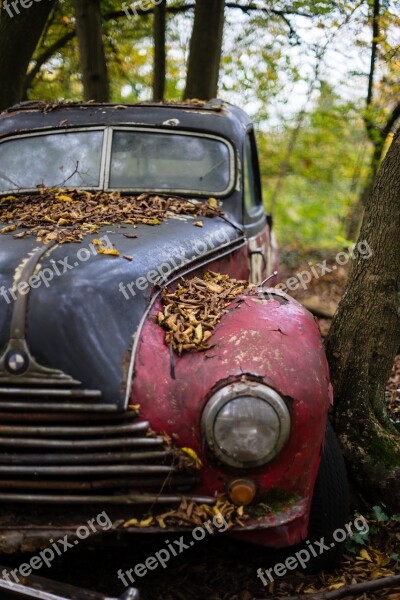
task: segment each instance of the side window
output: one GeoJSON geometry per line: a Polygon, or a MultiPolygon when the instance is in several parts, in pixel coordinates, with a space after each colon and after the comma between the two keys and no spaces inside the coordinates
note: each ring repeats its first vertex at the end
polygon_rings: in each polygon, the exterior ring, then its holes
{"type": "Polygon", "coordinates": [[[259,208],[262,203],[262,200],[259,169],[258,158],[255,140],[252,130],[246,137],[244,149],[244,193],[245,215],[245,221],[251,220],[251,217],[257,215],[259,212],[259,208]]]}

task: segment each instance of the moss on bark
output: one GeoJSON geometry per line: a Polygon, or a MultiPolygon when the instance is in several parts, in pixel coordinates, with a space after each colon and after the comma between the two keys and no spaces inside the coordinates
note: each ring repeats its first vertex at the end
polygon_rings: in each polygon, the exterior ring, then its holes
{"type": "Polygon", "coordinates": [[[386,504],[399,507],[400,501],[400,435],[386,415],[384,391],[400,341],[400,162],[398,157],[400,150],[400,136],[397,135],[382,165],[366,208],[358,242],[354,253],[355,257],[343,299],[333,320],[326,344],[335,394],[335,426],[345,454],[351,476],[358,485],[376,501],[383,500],[386,504]]]}

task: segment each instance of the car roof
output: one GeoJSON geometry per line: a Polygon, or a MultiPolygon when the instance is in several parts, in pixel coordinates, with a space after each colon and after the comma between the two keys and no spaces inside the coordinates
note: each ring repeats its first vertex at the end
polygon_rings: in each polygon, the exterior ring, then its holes
{"type": "Polygon", "coordinates": [[[75,102],[51,104],[43,102],[25,102],[14,106],[0,114],[0,137],[35,131],[100,126],[121,125],[184,130],[213,134],[228,138],[235,145],[240,145],[246,131],[251,125],[251,121],[243,110],[221,100],[213,100],[209,102],[192,100],[183,102],[142,102],[134,104],[86,103],[75,102]]]}

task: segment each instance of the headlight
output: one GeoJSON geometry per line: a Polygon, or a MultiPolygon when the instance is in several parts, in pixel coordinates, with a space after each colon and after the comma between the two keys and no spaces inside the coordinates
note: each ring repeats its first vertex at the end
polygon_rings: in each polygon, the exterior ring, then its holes
{"type": "Polygon", "coordinates": [[[291,423],[289,411],[284,401],[279,394],[265,385],[250,381],[233,383],[216,392],[210,399],[203,413],[202,426],[207,444],[216,457],[226,464],[237,468],[251,468],[263,465],[272,460],[280,451],[286,443],[289,437],[291,423]]]}

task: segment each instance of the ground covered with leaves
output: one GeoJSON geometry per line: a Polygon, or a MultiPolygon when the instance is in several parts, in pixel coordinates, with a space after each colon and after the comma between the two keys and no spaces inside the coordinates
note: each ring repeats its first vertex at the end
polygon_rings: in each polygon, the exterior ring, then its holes
{"type": "MultiPolygon", "coordinates": [[[[207,534],[203,540],[190,545],[192,538],[190,534],[185,535],[185,543],[189,546],[182,553],[168,561],[165,568],[160,567],[141,578],[136,577],[135,583],[142,592],[142,600],[265,600],[282,599],[294,596],[300,600],[312,599],[313,593],[338,591],[348,585],[400,574],[400,516],[386,514],[383,507],[366,507],[360,512],[366,519],[369,529],[366,536],[357,535],[347,543],[341,567],[332,573],[308,575],[301,571],[279,578],[265,587],[257,576],[257,568],[269,569],[286,557],[281,552],[268,550],[232,540],[222,533],[207,534]]],[[[71,583],[71,574],[75,585],[103,592],[107,595],[119,596],[125,588],[116,576],[119,569],[123,571],[131,569],[151,556],[179,538],[175,533],[167,536],[138,534],[134,536],[111,539],[106,546],[97,546],[94,539],[81,544],[55,560],[51,569],[43,568],[40,575],[71,583]]],[[[379,591],[359,594],[350,598],[358,600],[400,600],[400,585],[379,591]]],[[[6,566],[16,566],[29,560],[29,556],[5,559],[6,566]]]]}

